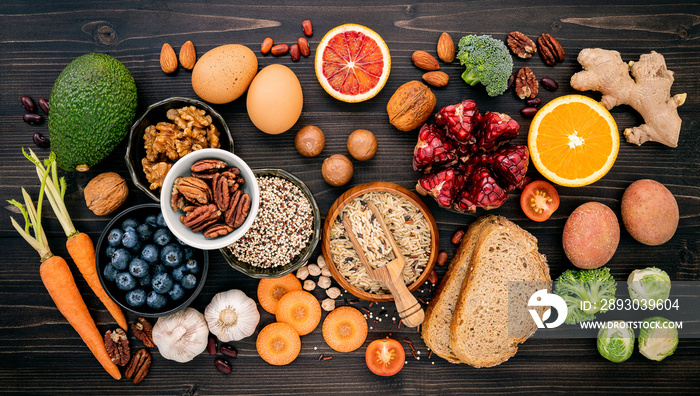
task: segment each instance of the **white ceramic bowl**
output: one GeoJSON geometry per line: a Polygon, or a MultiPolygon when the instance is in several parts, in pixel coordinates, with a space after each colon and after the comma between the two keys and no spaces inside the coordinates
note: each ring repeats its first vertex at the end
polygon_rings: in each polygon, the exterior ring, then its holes
{"type": "Polygon", "coordinates": [[[243,236],[251,226],[257,214],[259,206],[259,191],[256,178],[249,166],[236,155],[228,151],[220,149],[201,149],[188,154],[177,161],[166,175],[161,191],[160,200],[161,211],[168,226],[172,233],[183,242],[193,247],[205,250],[213,250],[228,246],[243,236]],[[193,232],[180,221],[181,211],[173,211],[170,205],[170,198],[174,180],[179,176],[191,176],[190,166],[201,159],[216,159],[224,161],[230,166],[238,167],[245,182],[242,187],[242,191],[248,194],[251,198],[250,211],[243,225],[227,235],[214,238],[205,238],[201,232],[197,233],[193,232]]]}

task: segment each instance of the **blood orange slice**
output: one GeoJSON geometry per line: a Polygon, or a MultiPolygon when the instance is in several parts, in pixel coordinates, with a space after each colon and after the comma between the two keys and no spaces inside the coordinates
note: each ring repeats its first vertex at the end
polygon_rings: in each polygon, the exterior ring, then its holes
{"type": "Polygon", "coordinates": [[[322,39],[316,49],[315,62],[315,69],[317,77],[324,90],[336,99],[346,102],[359,102],[367,100],[378,94],[384,86],[388,78],[390,70],[390,54],[387,46],[383,39],[375,32],[367,27],[355,24],[344,24],[329,31],[322,39]]]}

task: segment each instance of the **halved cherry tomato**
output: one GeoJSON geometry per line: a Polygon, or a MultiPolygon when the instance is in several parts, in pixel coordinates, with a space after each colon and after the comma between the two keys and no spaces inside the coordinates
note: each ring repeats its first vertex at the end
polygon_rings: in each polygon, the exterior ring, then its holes
{"type": "Polygon", "coordinates": [[[397,373],[403,368],[405,360],[405,352],[403,346],[396,340],[389,338],[375,340],[369,344],[366,350],[366,363],[369,369],[375,374],[382,376],[391,376],[397,373]]]}
{"type": "Polygon", "coordinates": [[[525,186],[520,197],[520,203],[523,211],[532,221],[542,222],[546,220],[556,211],[559,206],[560,201],[558,193],[552,185],[545,181],[538,180],[532,182],[525,186]]]}

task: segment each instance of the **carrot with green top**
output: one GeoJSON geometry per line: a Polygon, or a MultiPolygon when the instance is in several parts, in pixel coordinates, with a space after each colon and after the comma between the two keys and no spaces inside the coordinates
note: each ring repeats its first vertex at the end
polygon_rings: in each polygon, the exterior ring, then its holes
{"type": "Polygon", "coordinates": [[[41,211],[46,182],[46,177],[43,177],[38,202],[38,211],[36,210],[28,193],[22,188],[22,192],[26,207],[19,202],[14,200],[7,201],[20,209],[26,223],[24,229],[11,217],[12,225],[18,232],[39,254],[41,258],[40,275],[43,283],[60,312],[77,332],[106,371],[115,379],[121,379],[121,374],[118,368],[111,360],[106,350],[103,338],[96,326],[80,293],[67,262],[62,258],[52,254],[48,245],[46,236],[41,225],[41,211]],[[34,236],[29,234],[32,227],[34,236]]]}
{"type": "Polygon", "coordinates": [[[58,178],[54,152],[43,163],[30,148],[28,155],[23,149],[23,154],[34,163],[38,175],[40,179],[46,178],[46,196],[62,227],[67,238],[66,246],[69,254],[90,287],[104,305],[120,327],[127,330],[127,321],[121,309],[107,294],[101,284],[96,269],[94,244],[89,236],[76,230],[71,220],[64,202],[66,187],[65,178],[58,178]]]}

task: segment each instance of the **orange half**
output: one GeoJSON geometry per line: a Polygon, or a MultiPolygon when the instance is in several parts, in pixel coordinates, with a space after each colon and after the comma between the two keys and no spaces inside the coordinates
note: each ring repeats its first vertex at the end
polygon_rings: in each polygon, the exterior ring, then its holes
{"type": "Polygon", "coordinates": [[[543,106],[534,117],[529,129],[528,144],[532,161],[538,171],[549,180],[562,186],[577,187],[588,185],[602,178],[613,166],[619,150],[619,134],[616,123],[607,109],[597,101],[581,95],[567,95],[555,99],[543,106]]]}

